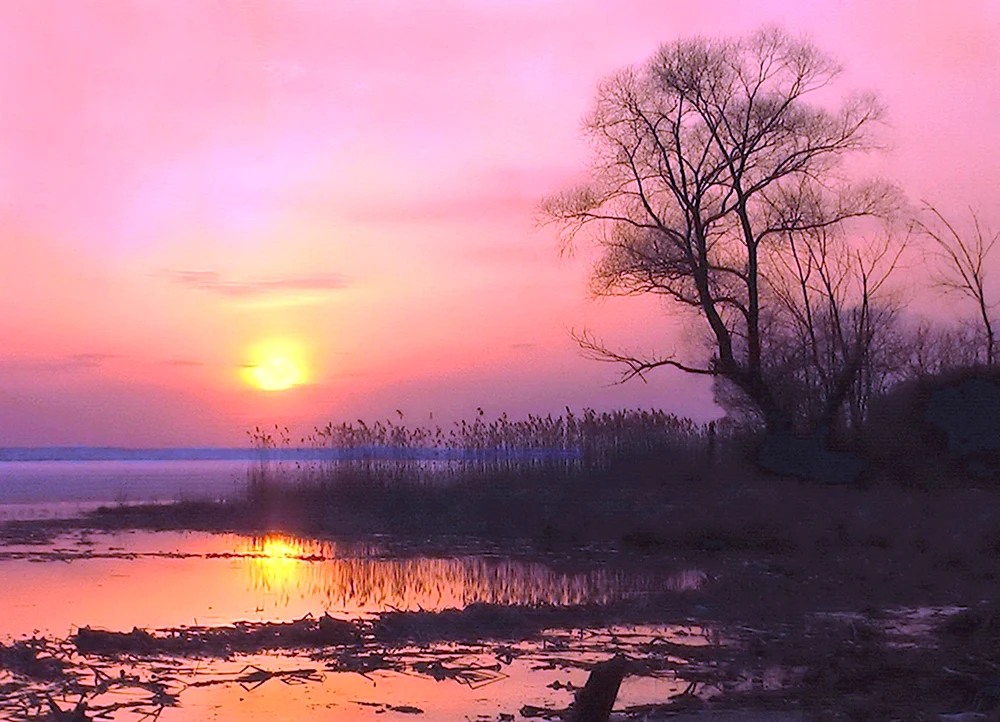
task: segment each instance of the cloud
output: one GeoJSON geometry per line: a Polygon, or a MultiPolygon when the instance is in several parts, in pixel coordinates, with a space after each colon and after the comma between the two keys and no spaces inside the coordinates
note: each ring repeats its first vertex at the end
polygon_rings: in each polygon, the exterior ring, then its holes
{"type": "Polygon", "coordinates": [[[203,362],[184,359],[170,359],[163,362],[163,365],[174,367],[200,367],[205,365],[203,362]]]}
{"type": "Polygon", "coordinates": [[[189,289],[233,297],[246,297],[293,291],[306,292],[328,292],[345,289],[350,285],[349,279],[341,274],[321,274],[240,281],[223,280],[216,271],[202,270],[167,270],[158,275],[189,289]]]}
{"type": "Polygon", "coordinates": [[[121,355],[101,353],[79,353],[51,358],[16,358],[0,359],[0,370],[12,373],[20,372],[47,373],[69,372],[100,367],[107,361],[122,358],[121,355]]]}
{"type": "Polygon", "coordinates": [[[121,358],[119,354],[96,353],[79,353],[69,355],[64,358],[69,362],[85,366],[98,366],[108,360],[121,358]]]}

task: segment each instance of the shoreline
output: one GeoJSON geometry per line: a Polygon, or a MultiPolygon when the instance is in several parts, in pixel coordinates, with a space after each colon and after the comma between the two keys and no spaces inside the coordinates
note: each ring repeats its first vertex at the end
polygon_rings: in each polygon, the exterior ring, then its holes
{"type": "MultiPolygon", "coordinates": [[[[982,711],[991,665],[1000,664],[1000,610],[980,602],[993,598],[1000,573],[1000,525],[991,510],[1000,507],[999,492],[961,488],[921,491],[884,487],[862,489],[824,486],[784,480],[744,478],[738,483],[715,477],[665,488],[634,477],[620,490],[607,485],[549,487],[540,499],[518,498],[521,487],[449,490],[390,488],[364,495],[356,487],[302,516],[303,501],[314,500],[316,491],[293,489],[289,497],[270,495],[251,501],[112,507],[77,520],[17,521],[0,525],[1,543],[46,544],[56,534],[69,531],[180,530],[257,535],[273,533],[359,545],[377,541],[382,554],[405,558],[480,555],[539,563],[568,571],[596,565],[640,571],[671,566],[702,570],[712,581],[701,588],[594,608],[476,607],[467,612],[409,614],[385,619],[416,632],[394,641],[427,650],[436,644],[460,641],[455,630],[480,639],[499,623],[530,637],[545,628],[600,629],[615,625],[690,623],[738,632],[732,647],[718,648],[713,675],[759,675],[774,667],[792,675],[782,688],[725,691],[723,706],[742,705],[760,713],[790,708],[826,720],[891,719],[893,709],[907,719],[935,719],[938,713],[982,711]],[[916,648],[900,647],[889,632],[893,608],[965,608],[950,617],[969,620],[966,631],[947,631],[949,615],[940,616],[916,648]],[[420,505],[403,516],[394,494],[420,505]],[[621,492],[639,498],[627,504],[608,505],[621,492]],[[487,512],[493,522],[479,525],[487,512]]],[[[669,710],[646,710],[650,720],[669,710]]],[[[718,716],[695,719],[759,719],[718,716]]]]}

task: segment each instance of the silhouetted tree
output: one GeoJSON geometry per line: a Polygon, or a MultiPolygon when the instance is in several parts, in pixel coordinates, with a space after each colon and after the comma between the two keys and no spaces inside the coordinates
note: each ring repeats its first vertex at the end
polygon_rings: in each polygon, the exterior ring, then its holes
{"type": "Polygon", "coordinates": [[[769,299],[775,307],[774,319],[767,328],[768,353],[762,361],[762,371],[795,424],[806,429],[825,427],[832,430],[860,429],[872,397],[882,392],[898,377],[898,358],[893,335],[899,313],[898,303],[882,290],[897,263],[904,245],[891,235],[871,239],[861,247],[856,247],[826,226],[806,232],[789,234],[784,243],[774,248],[768,266],[776,270],[769,275],[769,299]]]}
{"type": "Polygon", "coordinates": [[[916,321],[904,324],[893,335],[896,348],[895,356],[899,359],[900,369],[897,381],[910,381],[973,367],[978,363],[981,341],[979,329],[970,323],[960,323],[953,325],[941,325],[922,318],[916,321]]]}
{"type": "Polygon", "coordinates": [[[873,299],[898,257],[890,241],[871,250],[855,249],[844,235],[845,220],[888,213],[895,201],[895,189],[883,183],[850,184],[839,172],[843,157],[875,147],[869,130],[881,115],[872,95],[851,95],[832,110],[825,102],[840,68],[812,45],[772,28],[738,39],[687,39],[664,46],[644,66],[622,70],[602,83],[585,131],[595,141],[596,155],[589,184],[546,200],[542,209],[548,219],[561,223],[568,246],[580,230],[589,229],[603,252],[593,271],[593,290],[601,295],[657,294],[696,312],[706,325],[710,357],[706,363],[675,354],[647,358],[613,350],[585,331],[577,339],[591,357],[624,364],[623,381],[662,366],[715,377],[745,401],[772,431],[788,430],[794,423],[803,395],[822,390],[820,416],[829,421],[856,387],[882,319],[873,299]]]}
{"type": "Polygon", "coordinates": [[[985,348],[985,360],[987,368],[993,368],[996,362],[994,325],[991,316],[993,308],[987,298],[985,260],[1000,236],[1000,232],[991,236],[983,228],[976,213],[972,210],[973,231],[970,237],[964,236],[933,206],[926,204],[925,211],[933,218],[929,221],[917,220],[918,229],[933,242],[937,286],[946,293],[968,297],[975,303],[983,336],[982,344],[985,348]]]}

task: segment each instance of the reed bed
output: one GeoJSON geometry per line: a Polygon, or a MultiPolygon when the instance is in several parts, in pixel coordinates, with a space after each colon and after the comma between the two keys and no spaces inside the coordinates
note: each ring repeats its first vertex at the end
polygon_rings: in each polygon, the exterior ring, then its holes
{"type": "Polygon", "coordinates": [[[623,462],[670,458],[676,463],[711,463],[722,455],[737,437],[731,427],[715,422],[702,424],[659,410],[623,410],[599,413],[589,408],[578,415],[568,408],[564,415],[529,416],[521,420],[511,420],[506,413],[489,422],[480,408],[472,421],[461,420],[448,427],[404,424],[401,411],[398,419],[330,423],[293,443],[287,428],[255,429],[248,434],[258,459],[249,472],[250,489],[276,481],[313,485],[359,482],[378,486],[473,481],[499,477],[551,475],[562,477],[608,469],[623,462]]]}
{"type": "Polygon", "coordinates": [[[328,528],[354,524],[375,532],[402,533],[454,527],[456,532],[491,533],[496,536],[549,533],[563,510],[575,510],[576,516],[632,518],[652,501],[663,504],[662,484],[667,476],[687,484],[739,450],[739,433],[719,422],[702,424],[658,410],[625,410],[601,413],[588,408],[578,415],[567,409],[564,415],[533,416],[513,421],[506,413],[490,421],[480,409],[472,421],[459,421],[447,427],[405,424],[402,418],[325,425],[294,443],[286,428],[254,429],[249,436],[259,459],[249,468],[245,501],[253,508],[266,510],[270,518],[294,519],[296,527],[328,528]]]}

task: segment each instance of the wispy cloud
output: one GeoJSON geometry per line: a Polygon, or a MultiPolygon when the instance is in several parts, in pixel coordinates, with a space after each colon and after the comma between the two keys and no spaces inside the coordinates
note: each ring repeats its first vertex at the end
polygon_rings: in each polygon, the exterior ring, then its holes
{"type": "Polygon", "coordinates": [[[65,359],[67,362],[89,367],[102,365],[105,361],[121,358],[119,354],[97,353],[78,353],[66,356],[65,359]]]}
{"type": "Polygon", "coordinates": [[[320,274],[248,280],[225,280],[216,271],[204,270],[168,270],[158,274],[173,282],[193,290],[233,297],[247,297],[286,292],[329,292],[347,288],[350,284],[349,278],[341,274],[320,274]]]}
{"type": "Polygon", "coordinates": [[[101,367],[106,361],[123,358],[119,355],[102,353],[79,353],[51,358],[16,358],[0,359],[0,370],[13,373],[18,372],[51,373],[70,372],[101,367]]]}
{"type": "Polygon", "coordinates": [[[173,367],[200,367],[205,365],[203,362],[185,359],[170,359],[163,362],[163,365],[173,367]]]}

